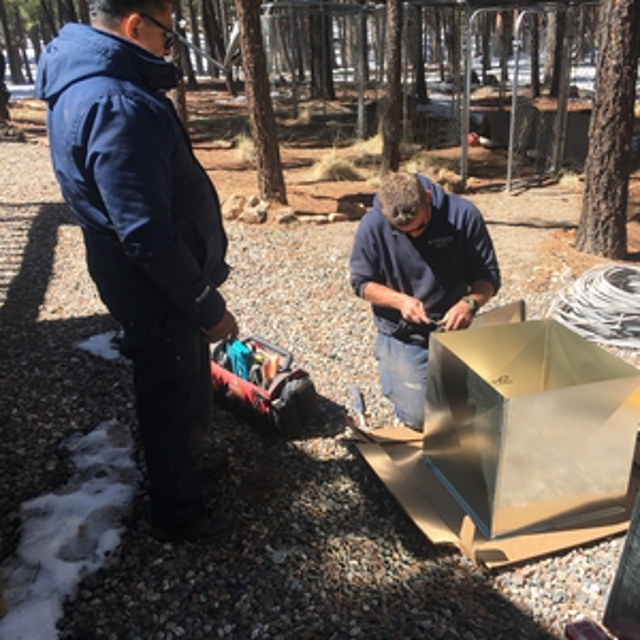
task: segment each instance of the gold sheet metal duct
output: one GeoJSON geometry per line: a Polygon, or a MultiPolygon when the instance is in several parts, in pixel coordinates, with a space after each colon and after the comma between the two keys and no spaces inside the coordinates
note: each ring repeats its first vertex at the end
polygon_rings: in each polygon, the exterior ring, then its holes
{"type": "Polygon", "coordinates": [[[550,319],[503,325],[480,327],[458,332],[431,334],[428,377],[427,416],[424,432],[424,461],[488,539],[529,531],[543,531],[570,526],[585,526],[622,509],[628,489],[640,416],[640,371],[550,319]]]}

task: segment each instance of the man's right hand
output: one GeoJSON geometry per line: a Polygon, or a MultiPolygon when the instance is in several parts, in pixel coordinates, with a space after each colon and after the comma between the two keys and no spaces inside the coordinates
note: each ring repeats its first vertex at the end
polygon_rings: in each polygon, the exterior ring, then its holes
{"type": "Polygon", "coordinates": [[[422,301],[407,295],[404,295],[400,301],[399,310],[404,320],[414,324],[429,324],[432,322],[428,317],[424,305],[422,301]]]}
{"type": "Polygon", "coordinates": [[[422,301],[404,293],[396,291],[384,285],[374,282],[368,282],[364,287],[362,293],[362,297],[373,304],[398,310],[405,321],[415,324],[431,324],[432,321],[428,318],[426,310],[422,301]]]}
{"type": "Polygon", "coordinates": [[[238,326],[235,318],[229,311],[225,311],[225,314],[217,324],[210,328],[202,330],[209,342],[217,342],[221,340],[234,340],[238,335],[238,326]]]}

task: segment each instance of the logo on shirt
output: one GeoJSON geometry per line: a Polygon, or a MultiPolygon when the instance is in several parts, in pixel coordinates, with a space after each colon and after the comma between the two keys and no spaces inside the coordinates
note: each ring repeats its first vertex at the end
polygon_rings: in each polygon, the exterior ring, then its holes
{"type": "Polygon", "coordinates": [[[427,243],[427,246],[437,249],[445,248],[450,246],[454,239],[450,236],[448,237],[441,237],[429,239],[427,243]]]}

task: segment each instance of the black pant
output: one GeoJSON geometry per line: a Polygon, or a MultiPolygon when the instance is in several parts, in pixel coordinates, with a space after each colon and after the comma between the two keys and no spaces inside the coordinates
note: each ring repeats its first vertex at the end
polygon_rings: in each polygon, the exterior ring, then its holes
{"type": "Polygon", "coordinates": [[[202,468],[205,435],[209,424],[213,392],[209,360],[209,348],[199,327],[166,300],[139,269],[127,260],[116,239],[84,228],[89,270],[107,307],[125,329],[121,352],[133,360],[137,413],[148,474],[152,523],[159,526],[184,522],[204,508],[202,468]]]}
{"type": "Polygon", "coordinates": [[[204,508],[202,465],[205,437],[209,424],[212,399],[212,388],[208,347],[199,328],[178,312],[172,310],[152,326],[152,340],[148,334],[141,340],[137,331],[126,331],[122,352],[133,360],[137,412],[148,475],[152,524],[160,526],[185,522],[204,508]]]}

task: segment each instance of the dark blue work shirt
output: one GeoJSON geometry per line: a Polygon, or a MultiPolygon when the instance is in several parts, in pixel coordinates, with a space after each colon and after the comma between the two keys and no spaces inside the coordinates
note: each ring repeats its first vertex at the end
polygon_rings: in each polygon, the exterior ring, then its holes
{"type": "MultiPolygon", "coordinates": [[[[491,282],[497,292],[500,286],[500,273],[492,241],[480,212],[469,200],[448,193],[425,177],[420,175],[420,180],[431,193],[432,216],[423,234],[415,238],[396,229],[382,213],[379,195],[375,197],[372,209],[363,217],[356,232],[350,261],[351,283],[356,294],[361,296],[365,285],[370,282],[378,283],[421,300],[425,305],[429,317],[435,321],[440,320],[452,305],[467,293],[474,282],[484,280],[491,282]]],[[[377,330],[384,334],[394,336],[404,341],[425,344],[428,339],[426,331],[408,333],[402,324],[400,312],[394,309],[373,305],[374,320],[377,330]]]]}

